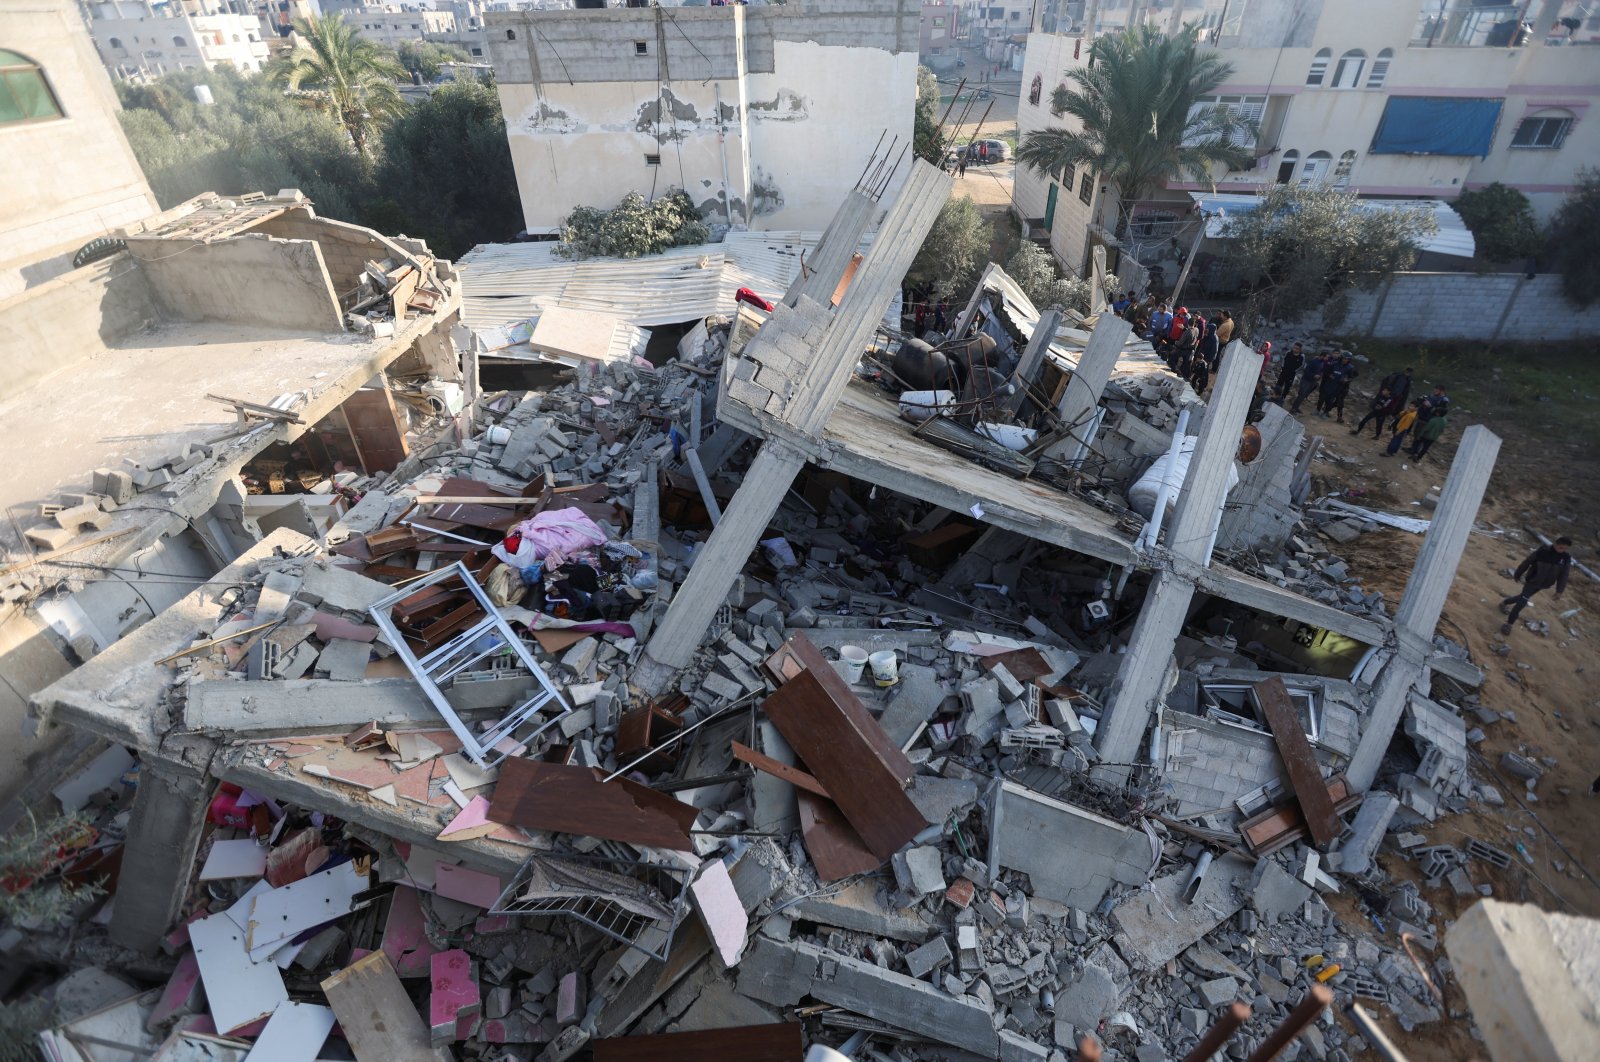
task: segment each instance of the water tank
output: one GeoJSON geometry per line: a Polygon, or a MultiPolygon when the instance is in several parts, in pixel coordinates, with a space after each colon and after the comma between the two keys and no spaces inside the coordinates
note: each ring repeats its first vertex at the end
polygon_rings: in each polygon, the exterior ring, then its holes
{"type": "MultiPolygon", "coordinates": [[[[1171,490],[1168,501],[1169,511],[1177,503],[1198,438],[1194,436],[1185,436],[1176,455],[1169,450],[1162,453],[1151,466],[1129,489],[1126,496],[1131,508],[1148,519],[1153,517],[1162,480],[1170,463],[1172,467],[1171,490]]],[[[1231,490],[1239,481],[1237,466],[1230,463],[1227,491],[1231,490]]]]}
{"type": "Polygon", "coordinates": [[[208,85],[200,84],[193,85],[193,93],[199,105],[208,106],[214,105],[214,98],[211,90],[208,85]]]}

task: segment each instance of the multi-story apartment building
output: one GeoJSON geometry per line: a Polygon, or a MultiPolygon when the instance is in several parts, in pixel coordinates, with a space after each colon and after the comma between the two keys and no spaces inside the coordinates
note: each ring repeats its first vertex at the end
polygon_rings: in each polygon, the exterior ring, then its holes
{"type": "Polygon", "coordinates": [[[211,69],[224,64],[246,73],[259,71],[270,58],[260,17],[253,12],[235,11],[213,0],[192,1],[181,4],[158,4],[150,0],[99,0],[86,6],[90,33],[104,65],[118,79],[159,76],[179,69],[211,69]]]}
{"type": "MultiPolygon", "coordinates": [[[[1592,4],[1561,0],[1494,6],[1468,0],[1227,0],[1208,0],[1206,43],[1234,67],[1229,80],[1201,105],[1226,105],[1255,122],[1255,132],[1240,139],[1257,160],[1247,170],[1212,173],[1212,183],[1176,181],[1134,208],[1135,236],[1159,239],[1174,221],[1192,213],[1192,192],[1259,193],[1276,184],[1328,184],[1376,199],[1445,200],[1497,180],[1525,192],[1542,220],[1576,184],[1577,171],[1600,162],[1600,123],[1586,113],[1600,92],[1600,12],[1592,4]]],[[[1050,229],[1050,245],[1070,268],[1082,269],[1089,241],[1088,226],[1108,219],[1061,208],[1062,175],[1043,175],[1019,167],[1013,198],[1018,215],[1050,229]]],[[[1089,51],[1086,39],[1040,34],[1030,38],[1019,111],[1019,133],[1063,123],[1049,111],[1050,92],[1089,51]]]]}
{"type": "Polygon", "coordinates": [[[457,22],[455,13],[450,10],[438,10],[412,5],[392,5],[365,7],[346,12],[344,16],[361,34],[391,48],[408,41],[429,40],[453,41],[457,35],[457,22]]]}

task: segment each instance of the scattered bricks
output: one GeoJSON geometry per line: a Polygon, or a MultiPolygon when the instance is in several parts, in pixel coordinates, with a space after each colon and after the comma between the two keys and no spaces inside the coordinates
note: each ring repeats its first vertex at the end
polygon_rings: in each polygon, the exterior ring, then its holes
{"type": "Polygon", "coordinates": [[[935,892],[944,892],[946,888],[942,870],[942,857],[939,849],[931,846],[923,846],[897,853],[893,858],[893,867],[899,888],[914,896],[919,897],[935,892]]]}
{"type": "Polygon", "coordinates": [[[1501,769],[1519,779],[1526,781],[1537,781],[1542,775],[1543,771],[1534,761],[1509,751],[1502,755],[1500,762],[1501,769]]]}
{"type": "Polygon", "coordinates": [[[1431,951],[1437,949],[1437,936],[1431,929],[1422,928],[1405,921],[1398,921],[1395,926],[1395,931],[1398,936],[1409,935],[1419,944],[1431,951]]]}
{"type": "Polygon", "coordinates": [[[1453,891],[1457,896],[1477,898],[1477,890],[1464,868],[1456,867],[1449,871],[1446,877],[1453,891]]]}
{"type": "Polygon", "coordinates": [[[1208,1008],[1215,1009],[1232,1002],[1237,996],[1239,984],[1233,977],[1222,977],[1203,982],[1198,987],[1198,991],[1208,1008]]]}
{"type": "Polygon", "coordinates": [[[132,476],[128,472],[104,468],[93,470],[93,487],[95,492],[105,496],[118,505],[124,505],[131,501],[136,493],[136,487],[132,476]]]}
{"type": "Polygon", "coordinates": [[[942,935],[905,954],[905,961],[908,969],[914,977],[925,978],[929,973],[950,962],[953,957],[947,941],[942,935]]]}
{"type": "Polygon", "coordinates": [[[949,886],[945,894],[947,901],[959,909],[965,910],[971,905],[975,892],[975,883],[962,876],[949,886]]]}
{"type": "Polygon", "coordinates": [[[1421,898],[1419,890],[1414,883],[1409,882],[1401,884],[1390,897],[1387,910],[1394,917],[1415,922],[1425,922],[1431,919],[1433,913],[1430,905],[1421,898]]]}
{"type": "Polygon", "coordinates": [[[56,550],[64,547],[77,537],[77,531],[51,525],[40,525],[26,530],[25,536],[29,542],[45,550],[56,550]]]}
{"type": "Polygon", "coordinates": [[[55,512],[54,518],[59,526],[74,533],[87,529],[102,531],[111,525],[111,517],[96,505],[83,504],[55,512]]]}
{"type": "Polygon", "coordinates": [[[994,963],[985,970],[984,975],[992,989],[998,995],[1005,995],[1024,989],[1028,986],[1028,972],[1020,967],[994,963]]]}
{"type": "Polygon", "coordinates": [[[1358,973],[1346,973],[1340,981],[1340,987],[1356,997],[1384,1002],[1388,1002],[1388,991],[1382,982],[1358,973]]]}
{"type": "Polygon", "coordinates": [[[708,694],[717,702],[729,702],[737,700],[744,695],[745,691],[741,684],[716,672],[710,672],[705,677],[700,686],[701,691],[708,694]]]}
{"type": "Polygon", "coordinates": [[[1419,848],[1414,850],[1419,859],[1419,866],[1424,876],[1432,881],[1442,878],[1453,868],[1460,866],[1464,860],[1459,850],[1449,845],[1437,845],[1419,848]]]}
{"type": "Polygon", "coordinates": [[[1077,714],[1068,701],[1060,699],[1050,699],[1045,701],[1044,707],[1050,722],[1068,738],[1084,732],[1084,728],[1077,714]]]}
{"type": "Polygon", "coordinates": [[[1496,867],[1506,869],[1512,864],[1512,858],[1508,853],[1475,839],[1469,839],[1464,846],[1467,856],[1487,862],[1496,867]]]}
{"type": "Polygon", "coordinates": [[[1364,875],[1372,867],[1372,861],[1399,806],[1399,799],[1391,793],[1369,790],[1351,826],[1353,836],[1341,849],[1340,872],[1353,875],[1364,875]]]}
{"type": "Polygon", "coordinates": [[[1026,689],[1023,683],[1014,677],[1004,665],[996,665],[989,674],[996,682],[1000,696],[1006,703],[1016,701],[1025,696],[1026,689]]]}
{"type": "Polygon", "coordinates": [[[555,1019],[557,1025],[563,1027],[575,1024],[582,1018],[586,1008],[586,984],[581,972],[572,971],[562,977],[558,986],[555,1019]]]}

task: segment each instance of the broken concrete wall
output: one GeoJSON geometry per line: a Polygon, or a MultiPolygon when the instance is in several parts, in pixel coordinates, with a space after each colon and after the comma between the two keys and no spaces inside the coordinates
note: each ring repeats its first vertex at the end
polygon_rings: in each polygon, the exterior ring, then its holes
{"type": "Polygon", "coordinates": [[[164,316],[181,321],[221,321],[281,329],[342,331],[342,314],[317,242],[288,241],[253,234],[207,243],[184,239],[132,240],[128,251],[140,261],[164,316]]]}
{"type": "MultiPolygon", "coordinates": [[[[653,9],[519,12],[496,16],[491,48],[528,230],[553,233],[576,206],[613,207],[627,192],[681,185],[709,224],[748,224],[757,229],[823,230],[885,129],[910,129],[915,99],[916,41],[914,16],[897,17],[904,0],[870,11],[845,11],[798,19],[799,6],[743,8],[745,66],[740,68],[736,8],[675,9],[670,26],[660,26],[653,9]],[[872,109],[859,106],[865,96],[875,100],[872,109]]],[[[904,167],[884,196],[891,199],[904,175],[904,167]]]]}
{"type": "Polygon", "coordinates": [[[1269,403],[1264,408],[1264,418],[1255,425],[1262,434],[1262,451],[1255,461],[1239,467],[1241,480],[1230,492],[1218,532],[1217,549],[1224,550],[1275,548],[1285,540],[1296,524],[1290,491],[1300,446],[1305,433],[1302,425],[1281,406],[1269,403]]]}
{"type": "Polygon", "coordinates": [[[1154,860],[1150,838],[1142,832],[1009,782],[1003,782],[990,794],[992,822],[990,864],[1028,873],[1035,896],[1082,909],[1093,909],[1113,884],[1138,885],[1144,882],[1154,860]]]}
{"type": "Polygon", "coordinates": [[[92,356],[149,324],[160,314],[145,272],[128,254],[118,254],[24,291],[0,302],[0,369],[7,393],[18,393],[45,376],[92,356]]]}
{"type": "Polygon", "coordinates": [[[381,262],[398,256],[399,248],[372,230],[360,226],[319,217],[308,207],[293,209],[252,227],[250,231],[289,240],[308,240],[317,244],[321,251],[323,261],[336,293],[343,294],[356,288],[367,261],[381,262]]]}

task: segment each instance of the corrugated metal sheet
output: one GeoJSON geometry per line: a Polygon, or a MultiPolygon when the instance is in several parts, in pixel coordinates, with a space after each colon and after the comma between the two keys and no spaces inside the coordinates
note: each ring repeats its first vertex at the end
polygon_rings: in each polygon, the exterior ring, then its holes
{"type": "MultiPolygon", "coordinates": [[[[1431,209],[1438,228],[1435,234],[1422,240],[1422,251],[1469,258],[1475,254],[1475,240],[1462,219],[1445,200],[1388,200],[1366,199],[1361,201],[1362,208],[1374,210],[1392,210],[1420,206],[1431,209]]],[[[1235,216],[1255,210],[1262,201],[1262,196],[1229,194],[1209,195],[1191,191],[1191,199],[1208,213],[1235,216]]],[[[1206,233],[1209,238],[1221,238],[1227,223],[1224,216],[1208,219],[1206,233]]]]}
{"type": "Polygon", "coordinates": [[[462,275],[464,323],[473,328],[510,324],[536,315],[548,305],[613,314],[643,328],[699,319],[717,312],[732,313],[734,292],[747,286],[769,300],[778,298],[798,274],[801,256],[816,246],[819,232],[730,232],[722,243],[676,248],[645,258],[567,260],[556,255],[554,242],[481,245],[456,263],[462,275]]]}

